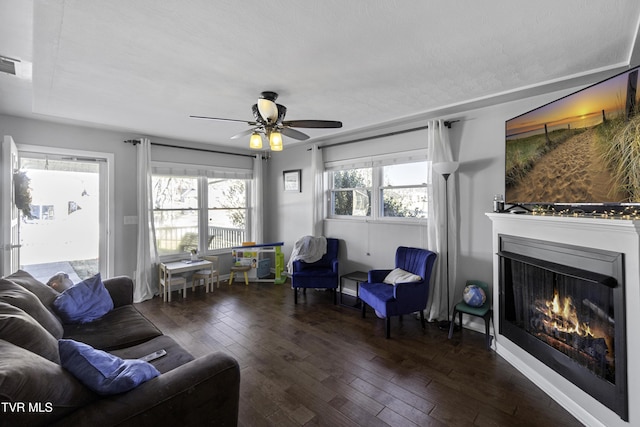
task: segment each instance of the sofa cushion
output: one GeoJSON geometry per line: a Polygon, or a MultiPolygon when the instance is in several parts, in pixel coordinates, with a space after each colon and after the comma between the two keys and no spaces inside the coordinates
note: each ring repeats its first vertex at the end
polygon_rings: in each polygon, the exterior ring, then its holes
{"type": "Polygon", "coordinates": [[[143,343],[121,349],[111,351],[111,353],[125,359],[134,359],[142,357],[160,350],[165,350],[167,354],[150,362],[154,366],[163,374],[187,363],[195,358],[171,338],[165,335],[161,335],[143,343]]]}
{"type": "Polygon", "coordinates": [[[395,285],[397,283],[401,283],[418,282],[422,280],[421,277],[412,273],[399,268],[395,268],[387,275],[383,281],[383,283],[395,285]]]}
{"type": "Polygon", "coordinates": [[[5,278],[24,287],[38,297],[45,307],[50,307],[52,303],[60,293],[50,287],[34,278],[34,277],[27,272],[19,269],[18,271],[6,277],[5,278]]]}
{"type": "Polygon", "coordinates": [[[58,339],[63,336],[63,328],[59,320],[42,303],[34,294],[23,287],[6,279],[0,279],[0,300],[14,306],[19,308],[28,314],[48,331],[54,338],[58,339]]]}
{"type": "Polygon", "coordinates": [[[56,363],[60,363],[57,347],[57,340],[42,326],[24,311],[5,302],[0,302],[0,339],[4,340],[18,346],[35,353],[46,359],[56,363]]]}
{"type": "Polygon", "coordinates": [[[115,308],[126,305],[133,304],[133,280],[127,276],[116,276],[108,279],[104,279],[103,282],[113,301],[115,308]]]}
{"type": "Polygon", "coordinates": [[[114,309],[96,321],[83,324],[64,324],[64,338],[86,343],[95,348],[109,351],[115,349],[126,347],[144,342],[162,334],[155,325],[148,320],[131,304],[114,309]]]}
{"type": "Polygon", "coordinates": [[[25,349],[0,339],[0,401],[37,403],[42,405],[43,412],[19,412],[3,411],[0,424],[5,425],[27,425],[31,426],[48,425],[66,414],[95,400],[99,397],[84,386],[59,365],[51,362],[25,349]]]}
{"type": "Polygon", "coordinates": [[[53,309],[60,317],[64,323],[88,323],[100,318],[113,309],[113,302],[101,279],[100,272],[94,276],[83,281],[66,290],[57,297],[53,302],[53,309]]]}
{"type": "Polygon", "coordinates": [[[86,344],[71,340],[62,339],[58,341],[62,366],[70,372],[81,382],[100,395],[108,395],[126,392],[157,376],[161,373],[151,364],[142,360],[130,359],[125,360],[119,357],[101,350],[97,350],[86,344]]]}

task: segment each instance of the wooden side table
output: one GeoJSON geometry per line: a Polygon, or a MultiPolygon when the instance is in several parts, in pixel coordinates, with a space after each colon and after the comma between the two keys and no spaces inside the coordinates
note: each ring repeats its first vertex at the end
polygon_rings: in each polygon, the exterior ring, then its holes
{"type": "Polygon", "coordinates": [[[343,284],[343,280],[350,280],[356,282],[356,304],[348,307],[359,308],[361,303],[359,299],[359,287],[360,283],[364,283],[368,281],[368,272],[358,271],[354,271],[340,276],[340,287],[339,291],[340,293],[340,305],[346,306],[348,305],[343,304],[343,296],[342,292],[343,284]]]}

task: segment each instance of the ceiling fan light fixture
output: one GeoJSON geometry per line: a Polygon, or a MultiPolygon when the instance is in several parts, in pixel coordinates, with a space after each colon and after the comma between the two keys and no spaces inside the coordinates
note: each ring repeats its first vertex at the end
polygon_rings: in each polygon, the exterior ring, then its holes
{"type": "Polygon", "coordinates": [[[262,144],[263,144],[261,135],[257,132],[255,132],[251,135],[250,140],[250,148],[253,149],[262,149],[262,144]]]}
{"type": "Polygon", "coordinates": [[[260,114],[264,120],[270,123],[275,122],[278,117],[278,108],[275,102],[269,99],[260,98],[257,103],[260,114]]]}
{"type": "Polygon", "coordinates": [[[316,128],[321,129],[342,127],[342,122],[326,120],[294,120],[284,121],[288,109],[284,105],[276,104],[278,93],[270,91],[262,91],[256,103],[251,106],[254,121],[236,119],[200,116],[189,116],[194,118],[233,122],[243,122],[250,126],[251,128],[232,136],[231,139],[245,138],[250,135],[249,145],[251,149],[262,149],[264,142],[262,136],[266,137],[272,151],[283,151],[283,145],[282,134],[299,141],[308,140],[310,136],[293,128],[316,128]]]}
{"type": "Polygon", "coordinates": [[[269,137],[270,147],[272,151],[282,151],[283,149],[283,145],[282,136],[280,132],[275,131],[270,133],[269,137]]]}

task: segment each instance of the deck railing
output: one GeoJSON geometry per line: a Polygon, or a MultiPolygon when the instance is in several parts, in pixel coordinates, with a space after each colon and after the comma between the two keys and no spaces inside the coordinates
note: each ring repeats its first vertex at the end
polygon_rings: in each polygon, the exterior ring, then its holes
{"type": "MultiPolygon", "coordinates": [[[[161,227],[156,229],[156,238],[159,254],[164,255],[174,253],[188,252],[189,250],[198,248],[198,227],[161,227]]],[[[212,226],[208,228],[208,249],[211,250],[240,246],[245,239],[245,230],[237,228],[217,227],[212,226]]]]}

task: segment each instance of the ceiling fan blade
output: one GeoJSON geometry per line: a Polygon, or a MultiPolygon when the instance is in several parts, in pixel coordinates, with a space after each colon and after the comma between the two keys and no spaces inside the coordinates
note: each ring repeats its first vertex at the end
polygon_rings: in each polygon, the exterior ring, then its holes
{"type": "Polygon", "coordinates": [[[236,139],[244,137],[250,135],[259,130],[259,126],[258,128],[254,128],[243,131],[237,134],[232,136],[230,139],[236,139]]]}
{"type": "Polygon", "coordinates": [[[299,131],[287,127],[283,127],[280,131],[284,135],[297,140],[305,140],[309,139],[309,136],[299,131]]]}
{"type": "Polygon", "coordinates": [[[339,121],[319,120],[293,120],[291,121],[286,121],[281,124],[284,126],[292,127],[311,128],[341,128],[343,123],[339,121]]]}
{"type": "Polygon", "coordinates": [[[190,115],[189,117],[191,118],[204,119],[222,121],[227,121],[245,123],[251,126],[255,126],[259,123],[250,121],[236,119],[218,118],[214,117],[200,116],[190,115]]]}

